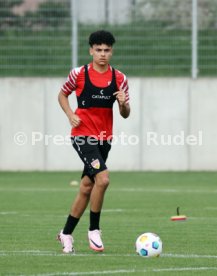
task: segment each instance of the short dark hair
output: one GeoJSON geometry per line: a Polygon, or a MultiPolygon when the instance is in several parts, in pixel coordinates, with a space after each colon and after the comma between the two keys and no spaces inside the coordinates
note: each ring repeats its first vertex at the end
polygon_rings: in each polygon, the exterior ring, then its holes
{"type": "Polygon", "coordinates": [[[96,45],[107,44],[105,45],[111,46],[115,43],[115,39],[113,35],[113,34],[108,31],[102,30],[98,30],[100,31],[93,32],[89,37],[89,45],[92,47],[95,43],[96,45]]]}

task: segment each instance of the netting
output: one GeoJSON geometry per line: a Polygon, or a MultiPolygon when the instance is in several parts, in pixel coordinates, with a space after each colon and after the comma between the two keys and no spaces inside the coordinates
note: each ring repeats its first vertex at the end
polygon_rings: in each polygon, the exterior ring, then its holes
{"type": "MultiPolygon", "coordinates": [[[[107,29],[115,35],[117,42],[114,47],[113,65],[124,72],[129,76],[191,76],[192,56],[192,0],[109,0],[98,0],[92,1],[90,6],[86,0],[78,0],[78,66],[91,61],[88,52],[88,37],[91,32],[100,29],[107,29]]],[[[0,0],[0,76],[65,76],[69,71],[72,65],[72,49],[74,41],[72,41],[72,23],[71,0],[0,0]]],[[[217,71],[217,1],[207,0],[198,0],[198,68],[199,76],[217,76],[217,71]]]]}

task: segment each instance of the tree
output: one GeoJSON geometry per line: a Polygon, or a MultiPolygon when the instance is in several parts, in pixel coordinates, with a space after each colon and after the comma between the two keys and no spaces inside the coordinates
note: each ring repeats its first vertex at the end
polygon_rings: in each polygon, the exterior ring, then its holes
{"type": "Polygon", "coordinates": [[[62,3],[61,1],[47,0],[47,1],[40,4],[38,8],[35,12],[27,12],[25,15],[25,21],[28,26],[40,28],[53,27],[55,28],[61,26],[65,24],[66,20],[70,18],[70,5],[69,7],[70,1],[62,3]]]}
{"type": "Polygon", "coordinates": [[[19,16],[15,15],[13,12],[13,7],[18,5],[22,3],[24,1],[22,0],[7,0],[3,1],[0,1],[0,30],[2,30],[6,29],[11,26],[14,26],[16,23],[19,16]]]}
{"type": "MultiPolygon", "coordinates": [[[[157,21],[164,22],[167,27],[174,28],[187,28],[191,27],[192,19],[192,0],[141,0],[137,0],[134,5],[135,13],[135,21],[157,21]]],[[[210,27],[215,29],[217,26],[217,1],[209,0],[198,0],[198,27],[206,29],[210,27]]]]}

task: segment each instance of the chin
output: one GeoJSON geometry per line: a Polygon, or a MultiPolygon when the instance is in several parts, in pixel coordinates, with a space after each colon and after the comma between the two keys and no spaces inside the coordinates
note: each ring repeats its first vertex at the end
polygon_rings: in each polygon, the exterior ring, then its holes
{"type": "Polygon", "coordinates": [[[100,66],[101,65],[105,65],[109,63],[106,61],[99,61],[100,66]]]}

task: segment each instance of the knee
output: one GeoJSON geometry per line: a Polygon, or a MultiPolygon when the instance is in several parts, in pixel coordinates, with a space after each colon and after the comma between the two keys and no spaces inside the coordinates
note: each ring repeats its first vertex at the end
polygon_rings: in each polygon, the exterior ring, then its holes
{"type": "Polygon", "coordinates": [[[102,176],[98,178],[97,179],[96,184],[101,188],[104,190],[106,190],[109,185],[109,177],[107,175],[103,175],[105,176],[102,176]]]}
{"type": "Polygon", "coordinates": [[[81,185],[80,188],[80,193],[84,195],[85,196],[90,196],[93,186],[91,185],[81,185]]]}

